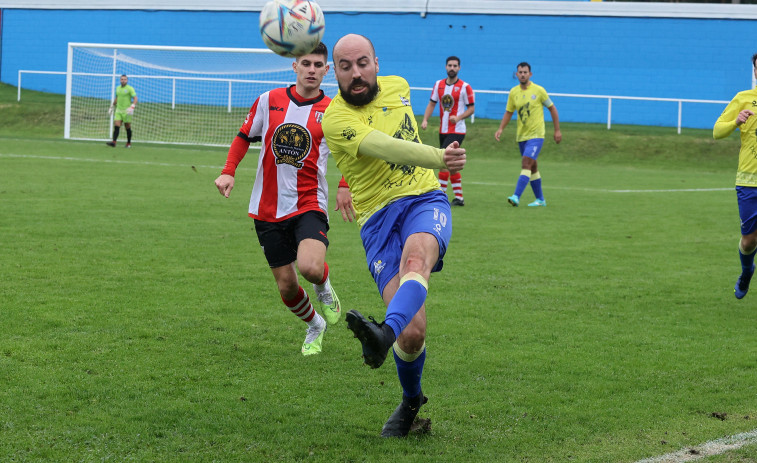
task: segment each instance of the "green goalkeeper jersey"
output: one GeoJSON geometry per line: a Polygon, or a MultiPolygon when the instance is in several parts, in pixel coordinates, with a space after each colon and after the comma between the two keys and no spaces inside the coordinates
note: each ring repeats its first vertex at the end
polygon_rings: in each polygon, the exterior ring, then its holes
{"type": "Polygon", "coordinates": [[[116,89],[116,99],[117,103],[116,106],[117,110],[126,110],[132,103],[132,99],[136,97],[136,93],[133,87],[127,84],[128,85],[122,86],[119,85],[116,89]]]}

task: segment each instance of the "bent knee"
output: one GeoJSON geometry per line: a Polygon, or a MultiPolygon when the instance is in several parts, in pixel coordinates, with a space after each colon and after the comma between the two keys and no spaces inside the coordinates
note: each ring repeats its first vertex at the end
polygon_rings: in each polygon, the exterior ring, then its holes
{"type": "Polygon", "coordinates": [[[298,262],[298,268],[302,276],[307,280],[312,283],[316,283],[320,281],[323,276],[324,268],[322,264],[318,264],[312,261],[310,262],[302,263],[298,262]]]}
{"type": "Polygon", "coordinates": [[[421,350],[425,342],[426,332],[425,327],[421,327],[409,325],[403,330],[400,336],[398,342],[403,351],[407,352],[409,354],[413,354],[421,350]]]}

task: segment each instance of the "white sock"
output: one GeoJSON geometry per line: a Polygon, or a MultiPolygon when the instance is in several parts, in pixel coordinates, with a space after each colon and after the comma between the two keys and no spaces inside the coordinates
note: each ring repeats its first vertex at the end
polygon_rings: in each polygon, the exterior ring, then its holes
{"type": "Polygon", "coordinates": [[[318,328],[322,327],[326,323],[324,318],[319,314],[316,312],[313,317],[307,324],[310,329],[314,328],[318,328]]]}
{"type": "Polygon", "coordinates": [[[325,304],[329,305],[333,302],[332,300],[330,286],[330,280],[328,276],[326,280],[322,285],[313,284],[315,290],[317,294],[318,300],[325,304]]]}

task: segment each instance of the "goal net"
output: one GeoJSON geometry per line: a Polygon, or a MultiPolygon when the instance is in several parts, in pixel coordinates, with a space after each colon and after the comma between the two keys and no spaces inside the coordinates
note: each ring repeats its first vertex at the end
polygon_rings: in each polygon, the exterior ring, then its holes
{"type": "MultiPolygon", "coordinates": [[[[260,94],[271,89],[293,84],[296,77],[292,69],[292,59],[281,57],[266,49],[183,47],[69,43],[68,50],[64,138],[109,141],[113,130],[113,116],[108,113],[122,74],[128,75],[128,84],[135,88],[138,102],[132,121],[133,142],[144,142],[228,146],[242,124],[251,105],[260,94]]],[[[338,88],[333,73],[329,73],[322,85],[324,92],[333,98],[338,88]]]]}

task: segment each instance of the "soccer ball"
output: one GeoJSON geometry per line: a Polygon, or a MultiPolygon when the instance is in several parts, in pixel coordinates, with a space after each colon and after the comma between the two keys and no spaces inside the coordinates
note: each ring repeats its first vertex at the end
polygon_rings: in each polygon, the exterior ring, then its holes
{"type": "Polygon", "coordinates": [[[279,55],[286,57],[297,57],[306,55],[312,52],[321,41],[324,33],[325,25],[324,15],[320,7],[316,2],[307,0],[272,0],[265,5],[261,12],[259,22],[261,36],[267,47],[279,55]]]}

